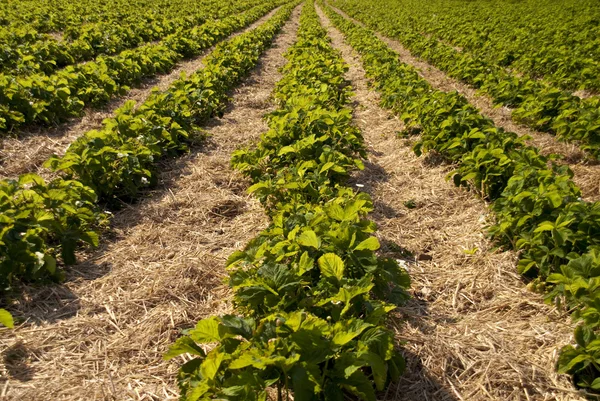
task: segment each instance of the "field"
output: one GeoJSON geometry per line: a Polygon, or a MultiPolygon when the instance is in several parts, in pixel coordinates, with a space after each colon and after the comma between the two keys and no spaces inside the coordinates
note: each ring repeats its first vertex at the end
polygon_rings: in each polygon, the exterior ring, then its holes
{"type": "Polygon", "coordinates": [[[138,0],[103,3],[92,0],[3,0],[0,12],[0,399],[13,400],[442,400],[590,400],[600,398],[600,149],[600,9],[594,1],[380,0],[138,0]]]}

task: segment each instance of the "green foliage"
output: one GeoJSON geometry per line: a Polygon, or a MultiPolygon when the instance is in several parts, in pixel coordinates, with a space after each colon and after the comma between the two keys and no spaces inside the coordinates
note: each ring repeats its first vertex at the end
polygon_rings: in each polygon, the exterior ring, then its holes
{"type": "Polygon", "coordinates": [[[6,327],[10,328],[14,328],[14,321],[12,316],[9,312],[4,309],[0,309],[0,324],[4,325],[6,327]]]}
{"type": "Polygon", "coordinates": [[[265,400],[267,396],[266,388],[275,385],[279,388],[285,387],[294,391],[294,400],[343,399],[345,394],[351,394],[360,399],[375,401],[375,390],[383,390],[389,377],[396,379],[402,367],[402,362],[394,351],[394,337],[388,330],[356,318],[333,320],[323,319],[303,310],[289,313],[280,312],[268,315],[258,320],[230,315],[198,322],[200,326],[206,323],[214,324],[216,337],[205,340],[194,328],[188,331],[188,336],[181,339],[193,339],[194,350],[176,344],[172,349],[169,358],[184,352],[199,356],[182,366],[179,376],[183,399],[190,400],[224,399],[229,400],[265,400]],[[219,342],[217,346],[206,354],[196,344],[219,342]],[[173,352],[174,348],[181,352],[173,352]]]}
{"type": "Polygon", "coordinates": [[[202,134],[199,126],[212,117],[221,116],[228,98],[227,92],[245,76],[256,64],[261,53],[269,43],[278,25],[268,24],[219,45],[204,61],[205,67],[190,76],[177,79],[165,92],[153,92],[144,103],[136,108],[134,102],[129,102],[116,112],[115,117],[105,120],[103,130],[91,131],[73,143],[62,158],[54,157],[47,162],[47,166],[73,177],[92,187],[102,199],[132,198],[143,188],[156,182],[156,161],[165,156],[177,154],[187,150],[190,142],[202,134]]]}
{"type": "Polygon", "coordinates": [[[21,277],[31,281],[48,276],[59,280],[63,274],[57,265],[57,255],[60,255],[65,264],[75,263],[75,251],[78,244],[83,243],[93,246],[98,246],[98,236],[96,231],[102,226],[106,216],[98,211],[96,205],[96,196],[92,189],[77,181],[57,179],[47,183],[37,175],[29,174],[20,177],[18,181],[10,181],[0,182],[0,288],[5,289],[14,278],[21,277]]]}
{"type": "MultiPolygon", "coordinates": [[[[0,72],[19,76],[37,73],[50,74],[56,70],[77,63],[90,60],[100,55],[112,55],[148,42],[162,40],[169,35],[189,30],[195,26],[203,24],[218,8],[220,15],[225,16],[244,10],[254,2],[241,2],[231,7],[224,7],[221,3],[214,0],[202,0],[199,7],[192,7],[184,1],[178,6],[187,8],[188,15],[164,15],[164,9],[159,13],[152,14],[148,12],[156,4],[146,4],[144,9],[126,19],[99,21],[95,23],[71,26],[63,31],[63,41],[50,37],[31,32],[32,40],[19,40],[19,36],[8,37],[0,46],[0,72]]],[[[130,2],[126,7],[133,8],[130,2]]],[[[124,13],[123,7],[119,12],[124,13]]]]}

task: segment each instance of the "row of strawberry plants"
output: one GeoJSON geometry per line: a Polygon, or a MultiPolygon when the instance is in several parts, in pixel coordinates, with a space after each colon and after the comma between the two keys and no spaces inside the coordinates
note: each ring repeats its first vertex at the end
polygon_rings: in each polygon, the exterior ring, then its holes
{"type": "Polygon", "coordinates": [[[558,363],[559,371],[575,374],[578,386],[600,389],[600,370],[597,363],[600,341],[600,292],[597,285],[600,279],[600,204],[581,201],[580,191],[571,179],[573,174],[566,166],[549,165],[549,160],[515,134],[496,127],[463,97],[456,92],[448,93],[436,90],[426,81],[419,77],[417,70],[400,62],[397,54],[390,49],[369,30],[358,26],[327,9],[328,14],[335,24],[344,34],[349,44],[361,54],[364,68],[382,97],[382,104],[400,115],[409,128],[421,132],[414,149],[418,155],[434,150],[458,166],[450,175],[456,184],[475,190],[490,202],[497,221],[490,228],[491,236],[502,245],[520,251],[519,271],[524,275],[536,279],[533,283],[541,291],[546,291],[548,301],[565,300],[575,319],[580,322],[575,331],[576,347],[569,346],[563,347],[558,363]]]}
{"type": "Polygon", "coordinates": [[[174,18],[168,18],[159,16],[130,21],[111,21],[83,26],[63,32],[63,41],[58,41],[52,38],[28,44],[15,45],[9,42],[0,45],[0,70],[8,74],[19,76],[36,73],[49,74],[60,68],[80,62],[90,60],[102,54],[114,54],[140,45],[146,42],[155,41],[183,30],[190,29],[205,22],[208,17],[217,11],[223,17],[246,10],[252,6],[256,5],[257,1],[236,3],[235,5],[225,7],[219,2],[212,0],[203,0],[199,10],[174,18]]]}
{"type": "Polygon", "coordinates": [[[164,40],[156,44],[148,44],[135,49],[127,50],[115,56],[101,56],[95,61],[68,67],[50,76],[39,74],[18,78],[0,75],[0,131],[10,131],[24,124],[30,123],[47,124],[59,123],[71,117],[80,115],[86,105],[93,106],[104,103],[116,95],[124,94],[128,89],[128,85],[138,84],[145,78],[171,70],[179,60],[199,55],[202,51],[241,28],[255,21],[284,0],[273,0],[252,8],[244,13],[219,20],[210,21],[202,25],[167,36],[164,40]]]}
{"type": "Polygon", "coordinates": [[[97,246],[99,232],[107,222],[107,215],[101,211],[100,205],[109,205],[138,196],[140,191],[156,183],[160,159],[186,151],[193,141],[202,139],[200,126],[210,118],[221,114],[228,100],[227,93],[256,65],[261,54],[270,43],[276,32],[290,15],[293,5],[284,5],[273,17],[259,27],[221,44],[204,60],[205,67],[188,77],[181,77],[163,92],[156,91],[136,109],[131,101],[116,112],[114,117],[105,120],[102,130],[89,132],[72,144],[63,158],[53,157],[47,163],[62,176],[47,182],[35,174],[22,175],[19,180],[0,181],[0,284],[3,289],[15,279],[33,280],[51,277],[59,280],[64,271],[57,264],[58,254],[65,265],[75,263],[75,251],[82,242],[97,246]]]}
{"type": "Polygon", "coordinates": [[[586,150],[596,158],[600,158],[600,97],[580,98],[568,92],[542,82],[518,76],[508,71],[504,67],[471,54],[461,52],[433,37],[426,37],[408,26],[399,26],[393,18],[394,13],[389,13],[388,8],[372,5],[368,9],[363,3],[352,0],[337,0],[331,3],[338,5],[346,12],[365,23],[372,28],[397,39],[416,56],[421,57],[447,73],[451,76],[477,88],[491,97],[495,103],[513,108],[512,115],[514,120],[535,129],[553,134],[566,141],[574,141],[580,143],[582,149],[586,150]]]}
{"type": "Polygon", "coordinates": [[[351,171],[361,168],[365,149],[361,133],[352,124],[352,114],[348,106],[351,90],[343,78],[347,68],[340,56],[330,45],[326,33],[319,24],[313,2],[307,2],[303,8],[297,41],[287,53],[288,63],[283,70],[284,76],[277,85],[275,95],[280,107],[268,116],[270,128],[255,149],[236,151],[231,164],[255,182],[248,190],[259,198],[271,220],[271,224],[242,250],[231,254],[227,264],[237,314],[203,319],[172,346],[166,359],[187,353],[195,357],[180,367],[179,378],[182,400],[266,400],[271,387],[279,401],[289,398],[290,391],[296,401],[311,400],[376,399],[375,390],[383,390],[388,382],[398,377],[405,363],[394,348],[394,334],[383,325],[395,305],[379,299],[386,298],[400,302],[405,299],[409,278],[396,262],[376,255],[379,243],[373,233],[377,227],[366,216],[373,206],[368,194],[355,192],[344,184],[351,171]]]}

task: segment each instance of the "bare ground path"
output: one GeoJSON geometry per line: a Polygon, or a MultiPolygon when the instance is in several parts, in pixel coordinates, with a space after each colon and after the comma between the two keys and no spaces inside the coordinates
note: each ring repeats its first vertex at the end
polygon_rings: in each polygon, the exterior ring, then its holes
{"type": "MultiPolygon", "coordinates": [[[[202,67],[203,59],[214,49],[216,45],[205,50],[199,56],[178,63],[176,67],[169,73],[144,80],[143,84],[130,90],[125,96],[113,99],[106,105],[100,109],[87,109],[84,116],[52,128],[39,127],[20,133],[18,137],[10,137],[3,139],[0,145],[0,179],[12,178],[25,173],[34,172],[45,177],[51,176],[50,171],[44,169],[42,165],[52,154],[63,155],[72,142],[92,129],[101,129],[103,120],[114,115],[115,111],[127,101],[132,100],[139,104],[143,103],[154,89],[165,90],[184,73],[188,76],[202,67]]],[[[225,41],[249,31],[259,26],[276,13],[281,7],[277,7],[247,27],[233,34],[219,42],[225,41]]]]}
{"type": "MultiPolygon", "coordinates": [[[[403,47],[399,41],[392,39],[375,32],[380,40],[384,41],[388,46],[400,55],[401,61],[418,69],[421,77],[425,79],[436,89],[447,92],[456,91],[463,95],[470,103],[478,108],[482,114],[493,120],[496,125],[521,136],[526,135],[530,136],[529,144],[538,148],[542,154],[556,153],[564,157],[562,163],[568,164],[575,174],[574,180],[582,190],[584,199],[591,201],[600,201],[600,162],[592,162],[586,159],[585,153],[574,144],[560,141],[555,137],[549,134],[533,130],[514,122],[511,117],[511,109],[506,107],[495,107],[490,97],[479,93],[470,86],[450,77],[434,66],[411,55],[410,51],[403,47]]],[[[361,22],[354,19],[341,10],[330,5],[339,14],[357,24],[364,26],[361,22]]]]}
{"type": "Polygon", "coordinates": [[[399,385],[388,389],[385,400],[469,400],[580,400],[566,377],[557,375],[553,370],[557,349],[569,341],[572,331],[568,317],[545,305],[539,295],[528,292],[516,271],[516,256],[510,252],[496,252],[483,234],[488,211],[484,202],[446,181],[447,167],[428,164],[425,158],[416,158],[408,144],[396,138],[395,133],[403,129],[402,122],[379,107],[377,94],[370,90],[359,57],[344,41],[343,37],[319,10],[323,23],[350,68],[347,76],[356,92],[354,110],[355,122],[363,132],[369,151],[366,169],[353,179],[372,195],[375,206],[373,217],[378,224],[382,252],[392,257],[406,260],[413,281],[412,290],[413,299],[401,311],[398,320],[394,322],[398,340],[405,341],[404,352],[407,359],[407,370],[399,385]]]}
{"type": "Polygon", "coordinates": [[[267,128],[263,115],[273,108],[270,96],[275,84],[280,78],[279,69],[287,62],[282,55],[295,39],[300,11],[298,7],[253,73],[233,95],[233,101],[223,119],[212,121],[207,130],[211,137],[206,146],[165,165],[160,186],[151,197],[115,215],[113,237],[84,262],[69,270],[69,277],[63,285],[29,288],[26,295],[12,309],[17,317],[28,318],[13,331],[0,331],[0,349],[3,360],[0,366],[0,400],[177,400],[175,375],[183,359],[166,362],[161,357],[179,335],[181,329],[192,327],[198,319],[229,310],[228,289],[224,283],[226,259],[233,251],[242,247],[267,224],[267,218],[259,204],[246,193],[247,182],[229,168],[230,153],[239,147],[254,143],[267,128]]]}

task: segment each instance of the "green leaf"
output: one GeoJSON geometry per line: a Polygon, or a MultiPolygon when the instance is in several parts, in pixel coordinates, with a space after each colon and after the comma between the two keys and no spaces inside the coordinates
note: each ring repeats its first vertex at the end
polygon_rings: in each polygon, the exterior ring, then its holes
{"type": "MultiPolygon", "coordinates": [[[[329,302],[342,302],[344,305],[344,307],[340,313],[340,316],[344,316],[352,305],[351,300],[357,296],[368,293],[372,289],[374,285],[370,280],[366,280],[365,283],[367,285],[344,287],[340,288],[339,292],[335,296],[326,299],[318,303],[317,305],[320,306],[324,305],[329,302]]],[[[368,278],[370,276],[364,276],[368,278]]]]}
{"type": "Polygon", "coordinates": [[[301,330],[305,330],[309,331],[314,330],[324,333],[328,328],[328,323],[324,320],[318,318],[311,314],[303,312],[297,311],[289,314],[286,318],[285,325],[290,328],[295,332],[301,330]]]}
{"type": "Polygon", "coordinates": [[[574,350],[572,353],[562,352],[559,358],[558,365],[557,373],[572,373],[583,368],[587,366],[591,363],[593,359],[590,355],[584,354],[572,355],[578,352],[574,350]]]}
{"type": "Polygon", "coordinates": [[[81,239],[96,248],[99,244],[99,237],[97,233],[93,231],[85,231],[87,232],[81,234],[81,239]]]}
{"type": "Polygon", "coordinates": [[[227,260],[226,265],[228,267],[245,258],[246,257],[246,253],[242,251],[238,250],[236,250],[231,254],[227,260]]]}
{"type": "Polygon", "coordinates": [[[201,373],[203,377],[210,380],[214,379],[219,369],[221,364],[225,357],[226,356],[217,349],[210,352],[203,362],[200,368],[201,373]]]}
{"type": "Polygon", "coordinates": [[[192,340],[198,343],[208,343],[221,341],[223,338],[220,333],[219,328],[219,322],[217,317],[211,317],[199,321],[194,329],[191,329],[188,334],[192,340]]]}
{"type": "Polygon", "coordinates": [[[208,392],[211,388],[212,387],[208,384],[206,379],[204,380],[203,380],[199,383],[194,385],[193,389],[187,395],[184,399],[186,400],[184,401],[196,401],[198,400],[208,392]]]}
{"type": "Polygon", "coordinates": [[[298,266],[299,271],[299,275],[303,275],[306,272],[312,270],[314,266],[314,261],[309,255],[306,251],[301,255],[298,266]]]}
{"type": "Polygon", "coordinates": [[[43,258],[44,262],[44,266],[50,273],[54,275],[56,272],[57,263],[55,258],[49,254],[45,254],[43,258]]]}
{"type": "Polygon", "coordinates": [[[359,335],[365,330],[373,325],[365,322],[359,319],[351,319],[339,321],[334,325],[333,330],[334,335],[333,339],[333,343],[339,346],[345,345],[359,335]]]}
{"type": "Polygon", "coordinates": [[[389,375],[392,381],[397,381],[405,370],[406,366],[406,363],[403,357],[397,352],[388,362],[389,375]]]}
{"type": "Polygon", "coordinates": [[[33,173],[25,173],[27,174],[20,175],[18,180],[19,184],[23,185],[32,183],[38,185],[45,185],[45,180],[38,175],[33,173]]]}
{"type": "Polygon", "coordinates": [[[251,194],[262,189],[268,189],[268,184],[267,184],[263,182],[259,182],[249,187],[247,191],[250,195],[251,194]]]}
{"type": "Polygon", "coordinates": [[[554,208],[557,208],[561,206],[563,199],[559,193],[555,192],[551,192],[547,194],[547,196],[549,199],[554,208]]]}
{"type": "Polygon", "coordinates": [[[551,231],[553,230],[555,226],[554,223],[546,221],[539,224],[537,228],[536,228],[534,232],[539,233],[537,232],[551,231]]]}
{"type": "Polygon", "coordinates": [[[261,354],[259,350],[255,348],[252,348],[241,354],[241,356],[234,360],[229,364],[229,369],[240,369],[244,368],[248,366],[252,366],[259,369],[264,369],[273,363],[273,359],[261,354]]]}
{"type": "Polygon", "coordinates": [[[335,166],[335,163],[333,162],[326,162],[322,167],[319,173],[320,174],[324,173],[325,172],[335,166]]]}
{"type": "Polygon", "coordinates": [[[353,373],[351,377],[347,379],[341,386],[358,397],[362,400],[371,401],[376,401],[376,395],[371,382],[361,370],[360,370],[353,373]]]}
{"type": "Polygon", "coordinates": [[[368,250],[375,251],[380,248],[380,244],[377,238],[372,236],[365,240],[360,243],[355,249],[356,250],[368,250]]]}
{"type": "Polygon", "coordinates": [[[294,401],[311,401],[315,399],[315,394],[321,391],[321,388],[319,379],[320,375],[320,368],[316,365],[310,365],[304,362],[296,365],[291,369],[290,374],[292,379],[294,394],[294,401]]]}
{"type": "Polygon", "coordinates": [[[205,356],[204,352],[191,338],[187,336],[183,336],[176,340],[176,341],[163,356],[164,360],[169,360],[177,356],[187,353],[194,355],[201,356],[205,356]]]}
{"type": "Polygon", "coordinates": [[[329,217],[335,220],[340,221],[344,221],[346,217],[345,211],[344,210],[340,205],[336,204],[331,204],[326,208],[326,212],[329,217]]]}
{"type": "Polygon", "coordinates": [[[575,328],[574,333],[574,337],[577,343],[580,347],[584,348],[591,342],[595,339],[595,336],[592,329],[584,325],[580,325],[575,328]]]}
{"type": "Polygon", "coordinates": [[[328,253],[321,256],[318,260],[318,264],[322,273],[326,277],[334,277],[340,280],[343,278],[344,272],[344,263],[342,259],[337,255],[333,253],[328,253]]]}
{"type": "Polygon", "coordinates": [[[300,245],[304,246],[308,246],[312,247],[316,249],[319,249],[320,245],[320,241],[315,232],[311,230],[305,230],[307,231],[303,231],[297,239],[297,241],[300,245]]]}
{"type": "Polygon", "coordinates": [[[220,333],[222,327],[223,330],[227,329],[229,333],[236,335],[240,335],[246,339],[250,339],[252,335],[255,328],[255,323],[254,319],[250,318],[245,318],[237,316],[231,315],[223,315],[220,319],[222,326],[220,329],[220,333]]]}
{"type": "Polygon", "coordinates": [[[362,358],[368,365],[372,370],[373,374],[373,378],[375,382],[377,390],[382,391],[385,387],[386,382],[387,378],[387,366],[384,360],[378,355],[372,352],[367,352],[360,357],[362,358]]]}
{"type": "Polygon", "coordinates": [[[272,349],[260,350],[256,348],[251,348],[243,353],[241,356],[234,360],[229,365],[229,369],[241,369],[250,366],[262,370],[274,365],[282,367],[287,367],[292,366],[300,359],[300,355],[296,354],[288,358],[276,354],[272,349]]]}
{"type": "Polygon", "coordinates": [[[12,316],[8,311],[4,309],[0,309],[0,324],[1,324],[9,328],[14,328],[14,321],[12,316]]]}
{"type": "Polygon", "coordinates": [[[278,156],[280,156],[284,155],[288,153],[295,153],[295,148],[292,146],[285,146],[281,148],[278,153],[278,156]]]}
{"type": "Polygon", "coordinates": [[[220,391],[225,395],[235,397],[240,397],[246,394],[246,390],[245,386],[239,385],[236,386],[232,386],[224,388],[220,391]]]}

